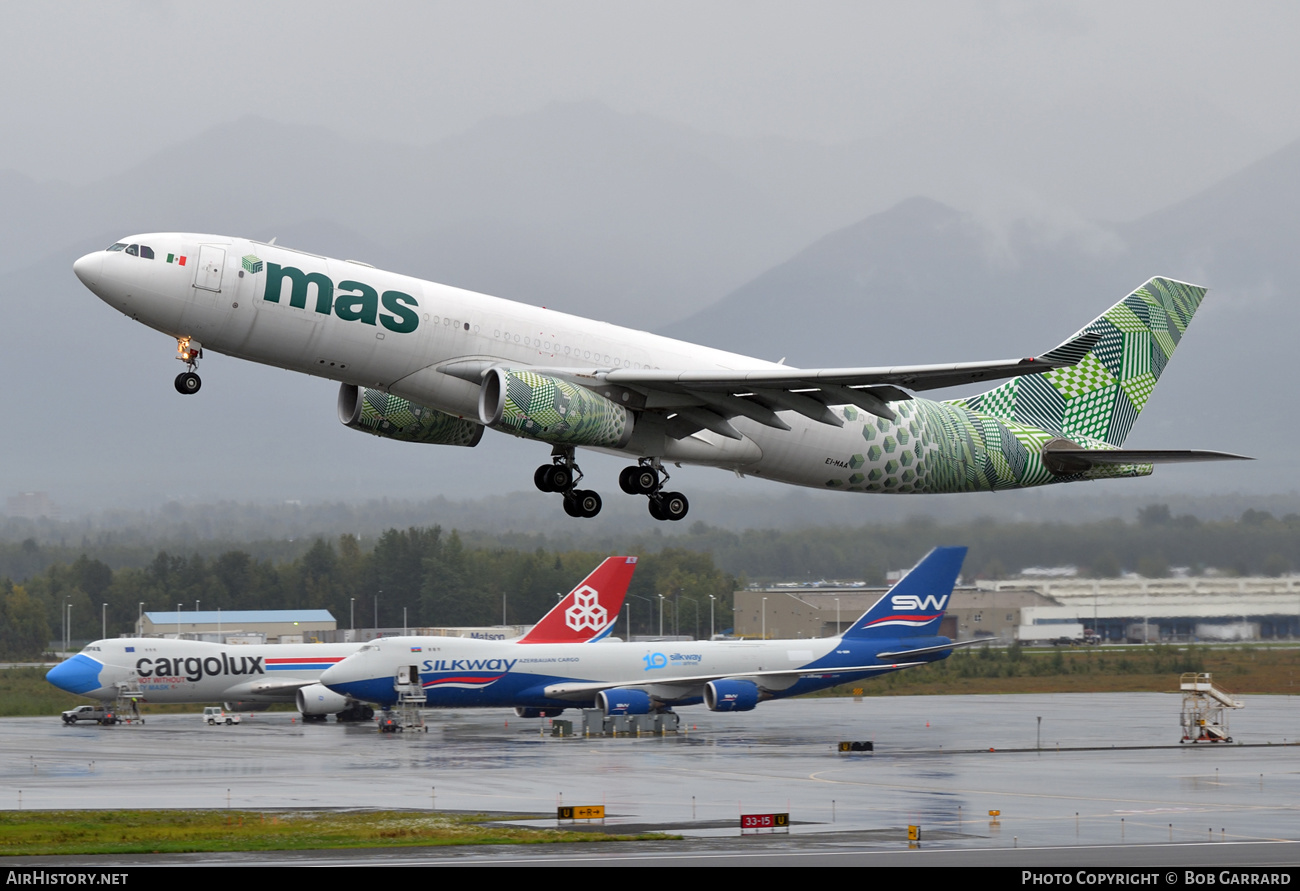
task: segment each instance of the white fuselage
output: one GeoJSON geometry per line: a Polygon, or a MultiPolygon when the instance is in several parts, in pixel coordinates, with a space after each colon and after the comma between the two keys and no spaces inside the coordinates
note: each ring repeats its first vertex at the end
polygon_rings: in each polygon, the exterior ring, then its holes
{"type": "Polygon", "coordinates": [[[700,702],[708,680],[756,678],[767,699],[797,695],[906,666],[877,658],[877,653],[914,645],[886,639],[856,640],[837,638],[760,641],[613,642],[589,644],[528,644],[443,638],[395,637],[372,642],[322,675],[321,684],[359,700],[386,705],[395,701],[394,680],[402,666],[414,666],[430,707],[568,707],[591,704],[600,688],[635,688],[670,706],[700,702]]]}
{"type": "MultiPolygon", "coordinates": [[[[777,364],[384,271],[356,262],[332,259],[244,239],[181,233],[134,235],[128,241],[152,249],[151,261],[118,250],[89,253],[74,265],[78,277],[102,299],[135,320],[177,338],[188,338],[208,350],[363,387],[379,389],[448,414],[478,421],[480,389],[478,381],[438,370],[456,363],[498,364],[512,367],[669,369],[687,371],[778,369],[777,364]],[[273,266],[309,277],[295,306],[293,279],[284,278],[276,300],[268,299],[267,273],[273,266]],[[332,286],[336,302],[318,301],[321,282],[332,286]],[[340,294],[354,302],[338,304],[340,294]]],[[[672,438],[647,413],[621,451],[629,455],[721,467],[801,485],[825,486],[828,476],[845,476],[840,467],[868,472],[861,454],[867,450],[860,430],[817,423],[792,412],[781,413],[791,430],[776,430],[742,417],[732,419],[739,441],[704,430],[681,439],[672,438]]],[[[896,456],[881,455],[881,466],[896,456]]]]}
{"type": "Polygon", "coordinates": [[[323,644],[229,645],[195,641],[148,638],[115,638],[91,642],[79,654],[50,670],[46,679],[65,690],[101,700],[113,700],[125,691],[141,701],[156,703],[252,702],[257,703],[294,702],[297,690],[317,682],[322,672],[360,649],[360,643],[323,644]]]}

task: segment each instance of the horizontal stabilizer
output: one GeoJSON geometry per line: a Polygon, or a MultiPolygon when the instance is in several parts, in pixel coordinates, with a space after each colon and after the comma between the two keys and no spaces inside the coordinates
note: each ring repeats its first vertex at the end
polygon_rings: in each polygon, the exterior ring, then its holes
{"type": "Polygon", "coordinates": [[[999,642],[997,638],[986,637],[959,642],[951,642],[941,645],[897,651],[876,653],[878,659],[886,659],[900,657],[912,657],[950,650],[957,648],[983,644],[987,645],[999,642]]]}
{"type": "Polygon", "coordinates": [[[1086,472],[1096,467],[1172,463],[1185,463],[1228,460],[1255,460],[1250,457],[1231,453],[1201,450],[1159,450],[1125,449],[1096,450],[1070,446],[1058,447],[1049,442],[1043,449],[1044,465],[1053,473],[1062,475],[1086,472]]]}

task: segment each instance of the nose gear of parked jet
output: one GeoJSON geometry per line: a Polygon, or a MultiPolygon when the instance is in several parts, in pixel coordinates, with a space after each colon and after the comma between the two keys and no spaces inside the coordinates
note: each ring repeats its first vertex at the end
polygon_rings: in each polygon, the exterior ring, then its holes
{"type": "Polygon", "coordinates": [[[633,495],[642,494],[647,495],[649,512],[653,518],[661,521],[668,520],[677,521],[685,517],[689,509],[689,502],[681,492],[664,492],[663,488],[669,477],[658,458],[642,459],[638,465],[625,468],[620,472],[619,479],[620,488],[626,493],[633,495]]]}
{"type": "Polygon", "coordinates": [[[553,464],[538,466],[534,476],[535,485],[542,492],[561,492],[564,498],[563,505],[567,515],[577,518],[593,518],[600,512],[603,503],[600,495],[594,491],[577,489],[576,485],[584,476],[574,460],[574,450],[570,447],[555,447],[553,451],[553,464]]]}
{"type": "Polygon", "coordinates": [[[198,361],[202,356],[202,345],[188,337],[184,337],[177,340],[177,359],[185,362],[188,370],[177,375],[174,384],[176,391],[183,395],[189,395],[198,392],[201,386],[201,379],[196,372],[198,361]]]}

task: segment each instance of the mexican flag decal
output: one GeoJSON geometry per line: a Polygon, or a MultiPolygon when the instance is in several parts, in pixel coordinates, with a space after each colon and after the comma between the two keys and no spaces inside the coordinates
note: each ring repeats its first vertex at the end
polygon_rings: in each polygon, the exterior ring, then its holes
{"type": "Polygon", "coordinates": [[[166,258],[166,263],[175,263],[185,267],[186,263],[186,256],[169,253],[166,258]]]}

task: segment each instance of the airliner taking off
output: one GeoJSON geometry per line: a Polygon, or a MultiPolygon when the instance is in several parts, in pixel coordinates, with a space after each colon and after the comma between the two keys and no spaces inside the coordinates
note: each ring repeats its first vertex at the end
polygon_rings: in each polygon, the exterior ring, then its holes
{"type": "Polygon", "coordinates": [[[561,494],[568,515],[593,518],[602,506],[600,494],[581,487],[575,448],[596,449],[636,460],[618,475],[624,493],[646,496],[653,518],[678,521],[688,513],[688,498],[667,488],[667,464],[705,465],[801,486],[881,493],[949,493],[1008,489],[1099,478],[1148,475],[1156,463],[1239,458],[1220,452],[1123,449],[1123,444],[1205,293],[1204,287],[1154,277],[1057,347],[1034,358],[921,366],[798,369],[378,270],[360,261],[334,259],[246,239],[183,233],[134,235],[75,261],[74,273],[96,295],[131,318],[173,337],[186,368],[174,381],[179,393],[196,394],[201,384],[196,368],[206,350],[339,381],[338,416],[347,427],[403,441],[473,447],[486,427],[551,445],[551,462],[536,468],[536,487],[561,494]],[[993,390],[938,403],[908,393],[1003,379],[993,390]]]}
{"type": "MultiPolygon", "coordinates": [[[[341,722],[372,718],[372,709],[353,698],[333,691],[318,683],[322,672],[362,648],[360,643],[316,644],[230,645],[198,641],[155,638],[115,638],[91,642],[77,655],[50,669],[45,679],[63,690],[107,702],[122,698],[154,703],[228,703],[227,708],[294,702],[304,718],[322,720],[334,713],[341,722]]],[[[517,640],[503,642],[510,646],[552,644],[574,645],[602,640],[611,633],[620,611],[638,558],[624,556],[607,558],[549,611],[538,624],[517,640]]]]}
{"type": "Polygon", "coordinates": [[[599,707],[607,715],[648,713],[701,702],[714,711],[750,711],[761,701],[794,696],[946,658],[954,648],[989,640],[956,643],[937,632],[967,551],[965,547],[941,547],[935,549],[840,636],[821,639],[617,643],[606,646],[543,644],[527,649],[503,642],[429,637],[397,637],[373,641],[322,674],[320,682],[343,696],[387,706],[398,699],[394,680],[401,674],[418,677],[429,707],[514,707],[521,717],[553,717],[569,707],[599,707]]]}

